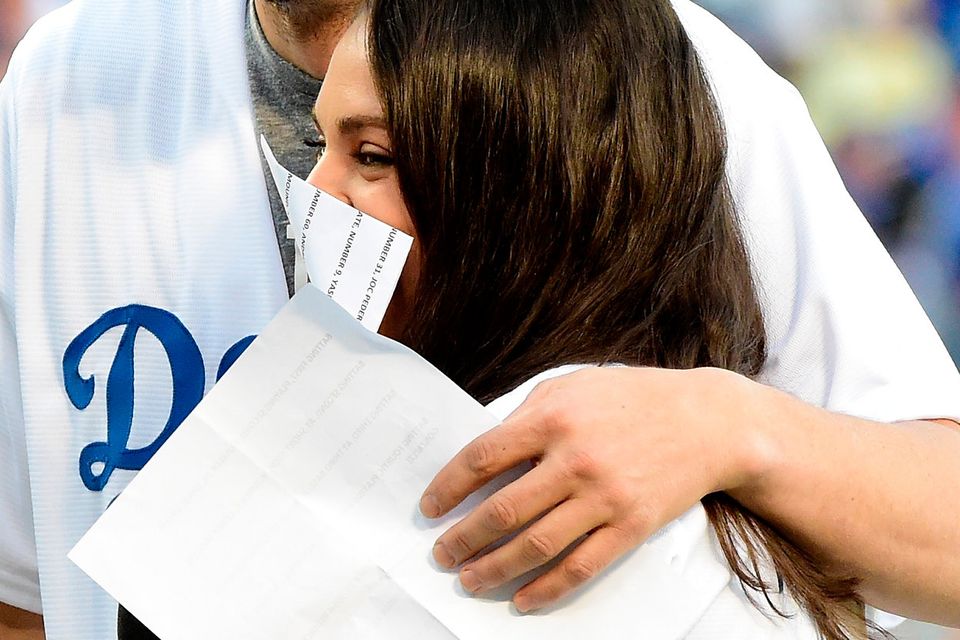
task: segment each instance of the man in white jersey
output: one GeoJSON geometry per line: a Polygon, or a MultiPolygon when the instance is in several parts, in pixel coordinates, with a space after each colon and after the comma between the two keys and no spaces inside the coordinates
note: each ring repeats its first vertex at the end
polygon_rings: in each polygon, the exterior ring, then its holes
{"type": "Polygon", "coordinates": [[[337,34],[349,21],[358,3],[326,0],[310,3],[228,1],[200,7],[76,2],[40,22],[19,48],[2,89],[4,262],[3,364],[13,379],[24,350],[47,342],[47,336],[26,336],[15,316],[32,305],[14,305],[14,289],[30,281],[29,267],[13,268],[20,245],[13,223],[29,208],[88,228],[77,236],[77,247],[90,247],[100,233],[81,221],[99,210],[119,224],[104,236],[112,244],[106,264],[98,258],[76,262],[68,271],[92,269],[88,282],[115,283],[123,272],[127,285],[89,297],[75,322],[55,323],[61,346],[44,348],[48,379],[44,393],[67,411],[54,421],[70,426],[44,440],[48,417],[33,421],[34,400],[9,384],[3,390],[0,436],[0,510],[4,524],[0,537],[0,626],[38,626],[38,618],[18,613],[44,611],[48,638],[113,638],[117,605],[67,562],[64,555],[235,357],[284,302],[293,285],[295,259],[278,196],[267,191],[254,142],[259,132],[269,137],[283,163],[306,176],[316,153],[302,141],[315,136],[310,111],[337,34]],[[67,137],[71,114],[92,123],[78,148],[85,159],[57,163],[77,167],[77,194],[45,194],[24,185],[44,183],[20,158],[43,148],[34,136],[45,112],[58,136],[67,137]],[[147,252],[128,244],[124,221],[149,227],[153,219],[178,226],[187,244],[174,243],[155,227],[147,252]],[[47,98],[34,73],[38,67],[64,86],[56,107],[38,109],[38,118],[19,119],[18,114],[47,98]],[[174,290],[184,286],[206,289],[213,316],[174,290]],[[83,380],[89,370],[97,389],[88,406],[81,400],[83,380]],[[232,255],[209,256],[210,248],[220,245],[232,255]],[[95,185],[94,173],[110,177],[111,185],[95,185]],[[84,371],[65,374],[68,359],[84,371]],[[173,258],[185,250],[201,260],[173,258]],[[132,374],[118,385],[125,367],[132,374]],[[44,442],[29,442],[35,432],[44,442]]]}
{"type": "MultiPolygon", "coordinates": [[[[283,31],[308,13],[291,13],[294,3],[256,3],[258,23],[238,0],[208,0],[203,3],[76,1],[40,23],[19,47],[0,91],[0,415],[0,537],[0,620],[43,611],[48,638],[113,638],[116,605],[67,561],[65,554],[288,297],[281,254],[258,156],[249,97],[255,59],[244,56],[243,29],[255,43],[258,24],[271,51],[320,78],[341,21],[335,19],[327,30],[283,31]]],[[[762,380],[835,412],[884,421],[960,417],[960,384],[955,370],[908,289],[843,189],[795,91],[765,67],[742,42],[686,0],[674,3],[711,73],[731,138],[730,173],[767,314],[770,358],[762,380]]],[[[960,590],[948,550],[957,543],[947,518],[956,507],[922,508],[940,486],[957,486],[960,450],[953,426],[916,422],[898,431],[863,428],[871,466],[844,470],[845,478],[804,466],[750,505],[830,562],[848,563],[863,573],[877,602],[948,623],[955,622],[944,612],[960,590]],[[893,474],[855,514],[864,524],[856,526],[829,511],[833,503],[863,494],[855,472],[873,480],[877,464],[893,474]],[[899,471],[881,453],[905,450],[924,463],[924,475],[899,471]],[[881,524],[911,519],[920,518],[898,542],[881,524]],[[941,563],[940,599],[919,580],[941,563]],[[850,533],[849,550],[817,543],[842,537],[837,531],[850,533]],[[855,552],[883,548],[871,568],[855,552]],[[792,500],[810,486],[818,488],[811,500],[792,500]],[[904,594],[895,577],[921,587],[904,594]]],[[[605,379],[574,378],[564,396],[594,403],[641,394],[645,385],[624,372],[601,372],[605,379]]],[[[858,452],[819,439],[792,453],[850,461],[858,452]]],[[[537,402],[529,403],[525,421],[570,419],[537,402]]],[[[700,496],[668,495],[660,513],[680,513],[700,496]]],[[[317,0],[312,8],[348,5],[317,0]]]]}

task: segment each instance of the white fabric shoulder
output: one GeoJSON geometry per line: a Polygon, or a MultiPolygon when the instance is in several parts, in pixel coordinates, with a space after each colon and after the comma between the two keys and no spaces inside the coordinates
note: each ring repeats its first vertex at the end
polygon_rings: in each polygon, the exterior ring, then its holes
{"type": "Polygon", "coordinates": [[[764,310],[769,354],[760,380],[787,391],[808,402],[837,412],[884,421],[931,418],[960,418],[960,375],[912,292],[848,194],[796,90],[770,70],[746,44],[705,11],[687,0],[674,0],[675,7],[707,67],[721,107],[730,142],[728,170],[764,310]]]}
{"type": "Polygon", "coordinates": [[[25,438],[20,392],[17,349],[13,306],[15,273],[13,248],[15,196],[13,186],[16,180],[16,135],[15,116],[16,81],[19,71],[19,54],[11,63],[7,74],[0,83],[0,381],[0,453],[0,543],[0,601],[20,608],[39,613],[41,609],[41,602],[25,438]]]}
{"type": "Polygon", "coordinates": [[[213,384],[225,357],[264,326],[286,300],[286,289],[256,145],[243,48],[244,3],[236,0],[74,0],[33,27],[15,53],[0,103],[0,167],[3,211],[0,232],[0,324],[2,425],[0,429],[0,600],[37,610],[37,564],[47,640],[108,640],[116,637],[116,603],[67,560],[66,553],[139,469],[148,453],[213,384]],[[25,477],[24,440],[29,464],[29,486],[25,477]]]}
{"type": "Polygon", "coordinates": [[[554,378],[569,374],[589,366],[587,365],[566,365],[542,372],[526,381],[513,390],[491,402],[486,407],[492,414],[502,421],[511,413],[517,409],[525,400],[538,384],[554,378]]]}

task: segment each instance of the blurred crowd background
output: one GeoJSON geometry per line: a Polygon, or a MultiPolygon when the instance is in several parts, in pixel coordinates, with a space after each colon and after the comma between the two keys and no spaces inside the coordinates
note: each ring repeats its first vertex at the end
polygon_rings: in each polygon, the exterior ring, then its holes
{"type": "Polygon", "coordinates": [[[754,46],[764,59],[800,89],[850,191],[910,282],[956,362],[960,363],[960,93],[960,0],[698,0],[754,46]]]}
{"type": "MultiPolygon", "coordinates": [[[[799,87],[850,191],[907,278],[956,361],[960,364],[960,0],[695,0],[721,18],[753,46],[769,64],[799,87]]],[[[63,0],[0,0],[0,77],[5,70],[10,52],[29,25],[63,0]]],[[[960,640],[960,632],[910,623],[896,631],[901,640],[960,640]]]]}

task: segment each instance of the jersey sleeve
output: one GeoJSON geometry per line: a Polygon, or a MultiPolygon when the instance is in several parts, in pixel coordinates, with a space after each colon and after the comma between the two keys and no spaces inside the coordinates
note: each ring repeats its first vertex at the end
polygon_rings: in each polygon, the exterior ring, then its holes
{"type": "Polygon", "coordinates": [[[729,175],[765,316],[769,358],[759,380],[784,390],[808,402],[840,413],[889,422],[913,419],[960,418],[960,374],[907,283],[849,195],[797,91],[765,65],[749,47],[711,15],[686,0],[674,0],[677,11],[705,63],[717,95],[729,139],[729,175]]]}
{"type": "Polygon", "coordinates": [[[13,293],[15,273],[14,252],[14,234],[16,222],[17,142],[15,87],[18,67],[16,55],[0,85],[0,524],[0,601],[20,608],[39,613],[41,606],[37,559],[19,377],[13,293]]]}

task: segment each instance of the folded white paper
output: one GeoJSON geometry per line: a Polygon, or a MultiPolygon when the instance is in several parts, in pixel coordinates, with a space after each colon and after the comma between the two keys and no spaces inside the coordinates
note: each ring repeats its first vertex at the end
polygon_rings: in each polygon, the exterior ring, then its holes
{"type": "Polygon", "coordinates": [[[729,581],[729,572],[711,543],[702,509],[694,509],[561,607],[538,615],[518,615],[509,603],[509,588],[487,597],[471,597],[461,590],[455,574],[437,569],[430,559],[433,543],[443,530],[497,487],[489,487],[442,521],[426,521],[417,512],[418,497],[436,472],[473,438],[496,425],[499,420],[411,350],[363,328],[319,290],[306,285],[265,330],[77,546],[69,557],[164,640],[227,638],[461,638],[471,640],[537,638],[622,638],[625,634],[662,639],[681,638],[729,581]]]}
{"type": "Polygon", "coordinates": [[[304,260],[310,280],[370,330],[377,331],[395,290],[413,241],[412,237],[385,223],[344,203],[301,179],[280,165],[265,138],[261,134],[261,146],[291,225],[295,229],[294,237],[297,254],[304,260]]]}

